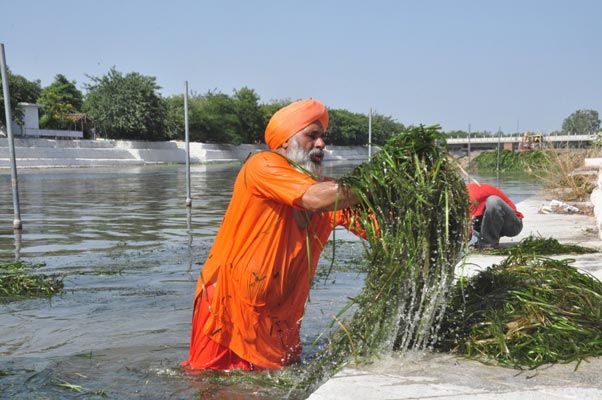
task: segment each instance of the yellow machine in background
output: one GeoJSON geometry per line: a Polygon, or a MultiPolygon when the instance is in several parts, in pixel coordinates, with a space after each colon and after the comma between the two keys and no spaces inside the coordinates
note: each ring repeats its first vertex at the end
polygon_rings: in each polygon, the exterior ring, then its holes
{"type": "Polygon", "coordinates": [[[534,134],[530,132],[525,132],[522,139],[518,146],[518,152],[524,152],[542,149],[543,147],[543,136],[540,134],[534,134]]]}

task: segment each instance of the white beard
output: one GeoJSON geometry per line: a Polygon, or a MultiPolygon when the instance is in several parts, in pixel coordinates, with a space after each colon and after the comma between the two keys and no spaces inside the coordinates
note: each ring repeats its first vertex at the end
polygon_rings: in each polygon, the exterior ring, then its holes
{"type": "Polygon", "coordinates": [[[320,181],[322,177],[322,166],[320,162],[315,162],[311,160],[312,152],[321,152],[321,149],[315,148],[308,152],[301,148],[298,142],[297,138],[293,137],[290,142],[287,151],[287,157],[294,162],[304,169],[310,172],[316,176],[320,181]]]}

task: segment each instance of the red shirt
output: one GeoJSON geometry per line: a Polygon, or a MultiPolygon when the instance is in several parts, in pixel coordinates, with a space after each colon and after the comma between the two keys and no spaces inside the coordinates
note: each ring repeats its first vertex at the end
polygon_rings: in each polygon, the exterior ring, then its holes
{"type": "Polygon", "coordinates": [[[494,195],[499,197],[505,201],[515,212],[518,218],[523,219],[524,215],[518,211],[515,205],[501,190],[494,186],[487,184],[471,183],[466,185],[467,187],[470,204],[469,207],[471,220],[472,219],[483,215],[486,203],[486,200],[489,196],[494,195]]]}

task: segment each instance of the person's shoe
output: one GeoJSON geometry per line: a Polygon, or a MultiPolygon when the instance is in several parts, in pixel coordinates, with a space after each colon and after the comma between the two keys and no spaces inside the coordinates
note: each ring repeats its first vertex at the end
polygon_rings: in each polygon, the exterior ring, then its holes
{"type": "Polygon", "coordinates": [[[480,240],[478,241],[471,246],[475,248],[475,249],[482,250],[488,250],[499,249],[500,247],[499,242],[491,244],[490,243],[486,243],[480,240]]]}

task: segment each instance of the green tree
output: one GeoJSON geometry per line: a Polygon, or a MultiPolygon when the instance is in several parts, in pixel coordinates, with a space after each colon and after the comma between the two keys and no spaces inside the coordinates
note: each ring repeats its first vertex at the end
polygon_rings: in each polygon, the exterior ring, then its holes
{"type": "MultiPolygon", "coordinates": [[[[22,102],[29,103],[35,103],[40,95],[41,91],[41,84],[39,80],[30,81],[23,77],[24,76],[13,74],[7,67],[7,79],[9,87],[10,97],[10,105],[13,119],[18,123],[22,123],[23,113],[18,104],[22,102]]],[[[6,125],[6,120],[4,108],[4,101],[2,80],[0,78],[0,105],[1,109],[0,116],[0,122],[2,125],[6,125]]]]}
{"type": "Polygon", "coordinates": [[[238,117],[241,133],[244,143],[262,143],[264,139],[264,130],[262,113],[259,104],[260,99],[254,90],[244,87],[239,90],[235,91],[233,98],[234,106],[235,111],[238,117]]]}
{"type": "MultiPolygon", "coordinates": [[[[166,99],[166,119],[165,128],[167,137],[171,140],[184,140],[185,134],[184,95],[174,95],[166,99]]],[[[190,96],[189,98],[189,116],[190,114],[190,96]]],[[[189,117],[189,127],[190,125],[190,115],[189,117]]]]}
{"type": "MultiPolygon", "coordinates": [[[[210,91],[202,96],[193,93],[188,99],[189,121],[189,129],[190,139],[194,141],[226,143],[261,143],[263,139],[263,111],[258,103],[259,97],[254,90],[244,87],[230,97],[222,93],[210,91]]],[[[184,99],[183,94],[166,99],[167,111],[166,131],[170,139],[184,140],[184,99]]]]}
{"type": "Polygon", "coordinates": [[[45,106],[41,109],[40,124],[41,128],[58,129],[69,129],[73,127],[74,120],[71,114],[81,110],[83,103],[83,97],[82,92],[77,89],[75,81],[69,81],[62,73],[55,76],[54,82],[42,90],[38,102],[45,106]]]}
{"type": "Polygon", "coordinates": [[[166,115],[166,108],[165,101],[156,91],[161,88],[157,85],[155,77],[144,76],[135,72],[124,75],[113,67],[107,74],[101,77],[87,76],[93,83],[85,85],[87,93],[83,108],[94,121],[98,130],[109,138],[120,139],[155,140],[163,140],[167,138],[165,131],[166,115]]]}
{"type": "Polygon", "coordinates": [[[195,132],[199,133],[201,137],[201,141],[207,142],[222,143],[239,144],[243,143],[244,139],[240,132],[240,123],[233,99],[227,95],[222,93],[209,91],[206,95],[204,95],[199,103],[199,107],[195,109],[195,132]]]}
{"type": "Polygon", "coordinates": [[[341,109],[331,109],[329,112],[329,125],[326,132],[326,139],[328,144],[337,145],[362,145],[367,144],[368,138],[368,119],[366,115],[351,112],[341,109]]]}
{"type": "Polygon", "coordinates": [[[594,110],[578,110],[565,119],[562,125],[562,132],[565,134],[594,134],[600,127],[601,121],[600,121],[598,112],[594,110]]]}
{"type": "Polygon", "coordinates": [[[396,135],[405,130],[405,126],[402,124],[396,121],[390,116],[385,116],[381,114],[375,113],[372,116],[372,143],[378,145],[384,145],[392,136],[396,135]]]}
{"type": "MultiPolygon", "coordinates": [[[[446,137],[449,138],[467,138],[468,136],[468,132],[461,130],[454,130],[445,132],[446,137]]],[[[472,137],[472,132],[471,135],[472,137]]]]}

